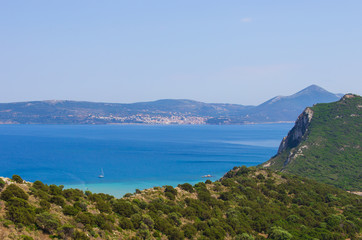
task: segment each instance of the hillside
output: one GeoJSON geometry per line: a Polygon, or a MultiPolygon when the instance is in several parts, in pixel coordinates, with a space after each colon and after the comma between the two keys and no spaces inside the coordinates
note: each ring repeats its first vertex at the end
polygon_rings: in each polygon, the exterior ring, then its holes
{"type": "Polygon", "coordinates": [[[122,200],[105,194],[94,194],[73,189],[65,189],[61,186],[52,185],[48,186],[38,181],[31,183],[24,182],[19,176],[13,176],[13,180],[7,179],[0,180],[0,239],[135,239],[260,239],[348,239],[358,239],[361,235],[362,224],[361,217],[362,197],[348,193],[336,188],[299,177],[282,174],[266,169],[236,167],[217,182],[206,181],[194,185],[182,184],[175,188],[170,186],[156,187],[142,191],[137,190],[135,194],[126,194],[122,200]]]}
{"type": "Polygon", "coordinates": [[[258,106],[247,106],[235,104],[205,103],[191,100],[179,99],[167,99],[150,102],[144,102],[127,104],[115,103],[100,103],[56,100],[50,101],[40,101],[9,103],[0,103],[0,124],[100,124],[129,123],[156,124],[235,124],[264,123],[290,121],[294,121],[298,114],[306,107],[318,103],[337,101],[339,96],[329,92],[315,85],[312,85],[293,95],[284,97],[280,96],[274,98],[258,106]]]}
{"type": "Polygon", "coordinates": [[[362,100],[361,96],[349,94],[343,97],[340,101],[326,104],[318,104],[305,110],[298,118],[293,129],[289,132],[287,137],[281,142],[277,155],[272,158],[262,166],[277,170],[279,170],[307,177],[348,190],[355,191],[362,191],[362,154],[361,150],[362,142],[362,100]]]}

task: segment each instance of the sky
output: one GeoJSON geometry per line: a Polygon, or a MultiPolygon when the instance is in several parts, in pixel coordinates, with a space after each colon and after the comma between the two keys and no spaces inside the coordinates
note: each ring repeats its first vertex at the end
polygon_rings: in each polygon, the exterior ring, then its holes
{"type": "Polygon", "coordinates": [[[232,103],[248,105],[257,105],[277,95],[290,95],[312,84],[316,84],[332,92],[362,94],[362,0],[339,1],[330,0],[324,1],[277,1],[264,0],[257,1],[245,0],[229,1],[199,0],[169,1],[153,0],[124,1],[66,0],[59,1],[39,0],[0,0],[0,102],[11,102],[55,99],[126,103],[164,99],[191,99],[206,102],[232,103]]]}

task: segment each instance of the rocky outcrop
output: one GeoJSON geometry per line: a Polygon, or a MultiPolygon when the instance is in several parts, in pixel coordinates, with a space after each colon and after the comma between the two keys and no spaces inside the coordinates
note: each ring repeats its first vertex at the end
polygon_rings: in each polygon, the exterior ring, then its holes
{"type": "Polygon", "coordinates": [[[302,114],[300,114],[296,122],[295,121],[295,126],[291,129],[286,137],[284,137],[280,145],[278,150],[278,154],[282,153],[285,149],[290,149],[297,146],[307,134],[310,123],[313,116],[313,112],[310,108],[306,108],[302,114]]]}

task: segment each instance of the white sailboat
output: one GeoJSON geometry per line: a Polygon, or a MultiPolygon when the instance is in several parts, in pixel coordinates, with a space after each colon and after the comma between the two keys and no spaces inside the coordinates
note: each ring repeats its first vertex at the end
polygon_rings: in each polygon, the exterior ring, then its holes
{"type": "Polygon", "coordinates": [[[105,178],[104,177],[103,167],[101,170],[101,174],[97,177],[101,178],[105,178]]]}

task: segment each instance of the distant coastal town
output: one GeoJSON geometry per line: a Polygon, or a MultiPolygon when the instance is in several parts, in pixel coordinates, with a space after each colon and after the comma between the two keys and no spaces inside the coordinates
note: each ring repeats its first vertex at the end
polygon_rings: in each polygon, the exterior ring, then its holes
{"type": "Polygon", "coordinates": [[[89,118],[94,120],[98,120],[117,123],[134,123],[155,124],[177,124],[186,125],[184,124],[193,125],[199,125],[206,124],[208,119],[212,117],[206,117],[188,116],[183,114],[175,113],[171,113],[170,116],[152,116],[148,114],[138,114],[127,116],[116,116],[110,115],[108,116],[90,115],[89,118]]]}

